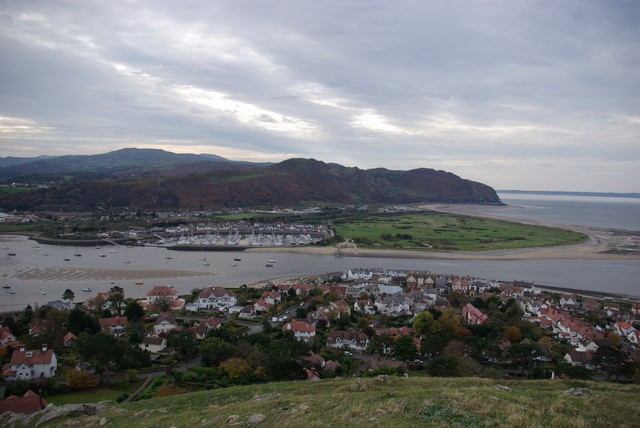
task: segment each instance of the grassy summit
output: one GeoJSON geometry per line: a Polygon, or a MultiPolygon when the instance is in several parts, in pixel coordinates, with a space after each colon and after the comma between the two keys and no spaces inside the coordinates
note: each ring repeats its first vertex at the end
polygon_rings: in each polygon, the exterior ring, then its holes
{"type": "Polygon", "coordinates": [[[267,427],[336,427],[359,426],[403,427],[424,426],[453,427],[585,427],[636,426],[640,418],[640,386],[597,382],[559,380],[555,381],[512,381],[471,378],[408,378],[385,377],[361,379],[329,380],[318,382],[288,382],[243,386],[165,397],[120,405],[94,416],[75,421],[82,426],[96,425],[101,418],[106,418],[106,426],[121,427],[186,427],[253,426],[249,421],[260,421],[256,426],[267,427]],[[576,395],[576,388],[585,388],[580,395],[576,395]]]}

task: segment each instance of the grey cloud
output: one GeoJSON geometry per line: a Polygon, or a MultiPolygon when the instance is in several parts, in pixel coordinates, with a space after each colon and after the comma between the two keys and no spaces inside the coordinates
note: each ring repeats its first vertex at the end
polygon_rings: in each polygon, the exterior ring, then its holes
{"type": "MultiPolygon", "coordinates": [[[[34,155],[41,154],[71,138],[106,141],[93,147],[95,153],[128,142],[150,142],[169,137],[200,148],[206,145],[266,154],[293,153],[366,167],[383,166],[403,169],[424,166],[422,158],[455,168],[452,172],[500,187],[502,176],[483,166],[512,162],[523,170],[544,166],[547,177],[557,173],[559,190],[591,190],[595,186],[628,192],[640,178],[628,162],[639,164],[640,116],[639,37],[640,10],[633,1],[600,2],[587,0],[514,2],[505,0],[480,3],[461,1],[296,1],[262,2],[247,0],[228,2],[187,1],[178,3],[166,1],[131,3],[41,0],[0,4],[0,55],[8,60],[0,63],[0,116],[27,119],[54,129],[44,143],[24,135],[23,146],[33,147],[34,155]],[[567,180],[565,170],[550,156],[569,164],[591,165],[603,172],[602,162],[610,163],[611,173],[580,181],[567,180]],[[209,101],[176,95],[176,88],[196,88],[209,101]],[[308,132],[296,134],[296,125],[309,127],[308,132]],[[278,124],[292,128],[268,129],[278,124]],[[115,66],[127,67],[118,73],[115,66]]],[[[540,175],[530,174],[530,180],[521,179],[522,188],[540,188],[540,175]]],[[[19,140],[0,139],[0,149],[8,155],[19,140]]]]}

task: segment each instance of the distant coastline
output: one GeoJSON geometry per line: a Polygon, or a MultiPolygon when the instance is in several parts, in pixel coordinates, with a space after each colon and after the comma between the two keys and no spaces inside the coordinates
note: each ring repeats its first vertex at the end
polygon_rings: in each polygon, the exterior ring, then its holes
{"type": "Polygon", "coordinates": [[[497,193],[510,194],[546,195],[567,196],[583,196],[606,197],[634,198],[640,198],[640,193],[625,193],[603,192],[581,192],[559,191],[536,191],[514,190],[496,190],[497,193]]]}

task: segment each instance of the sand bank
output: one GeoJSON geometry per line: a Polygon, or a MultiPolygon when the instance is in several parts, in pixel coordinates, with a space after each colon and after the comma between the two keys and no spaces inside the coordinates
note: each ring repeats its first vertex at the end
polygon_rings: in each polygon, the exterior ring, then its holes
{"type": "Polygon", "coordinates": [[[210,276],[215,274],[208,272],[189,271],[177,270],[145,269],[124,270],[87,267],[67,267],[52,266],[48,267],[26,267],[14,273],[11,278],[27,280],[60,281],[90,281],[113,280],[137,280],[154,279],[177,278],[204,276],[210,276]]]}

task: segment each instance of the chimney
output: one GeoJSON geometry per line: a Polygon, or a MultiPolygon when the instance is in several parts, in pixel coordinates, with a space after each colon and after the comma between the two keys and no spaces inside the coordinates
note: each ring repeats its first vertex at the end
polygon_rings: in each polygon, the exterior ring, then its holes
{"type": "Polygon", "coordinates": [[[20,346],[19,351],[21,352],[25,352],[25,348],[24,346],[20,346]]]}
{"type": "Polygon", "coordinates": [[[46,352],[48,348],[47,344],[42,344],[41,350],[44,354],[46,352]]]}

